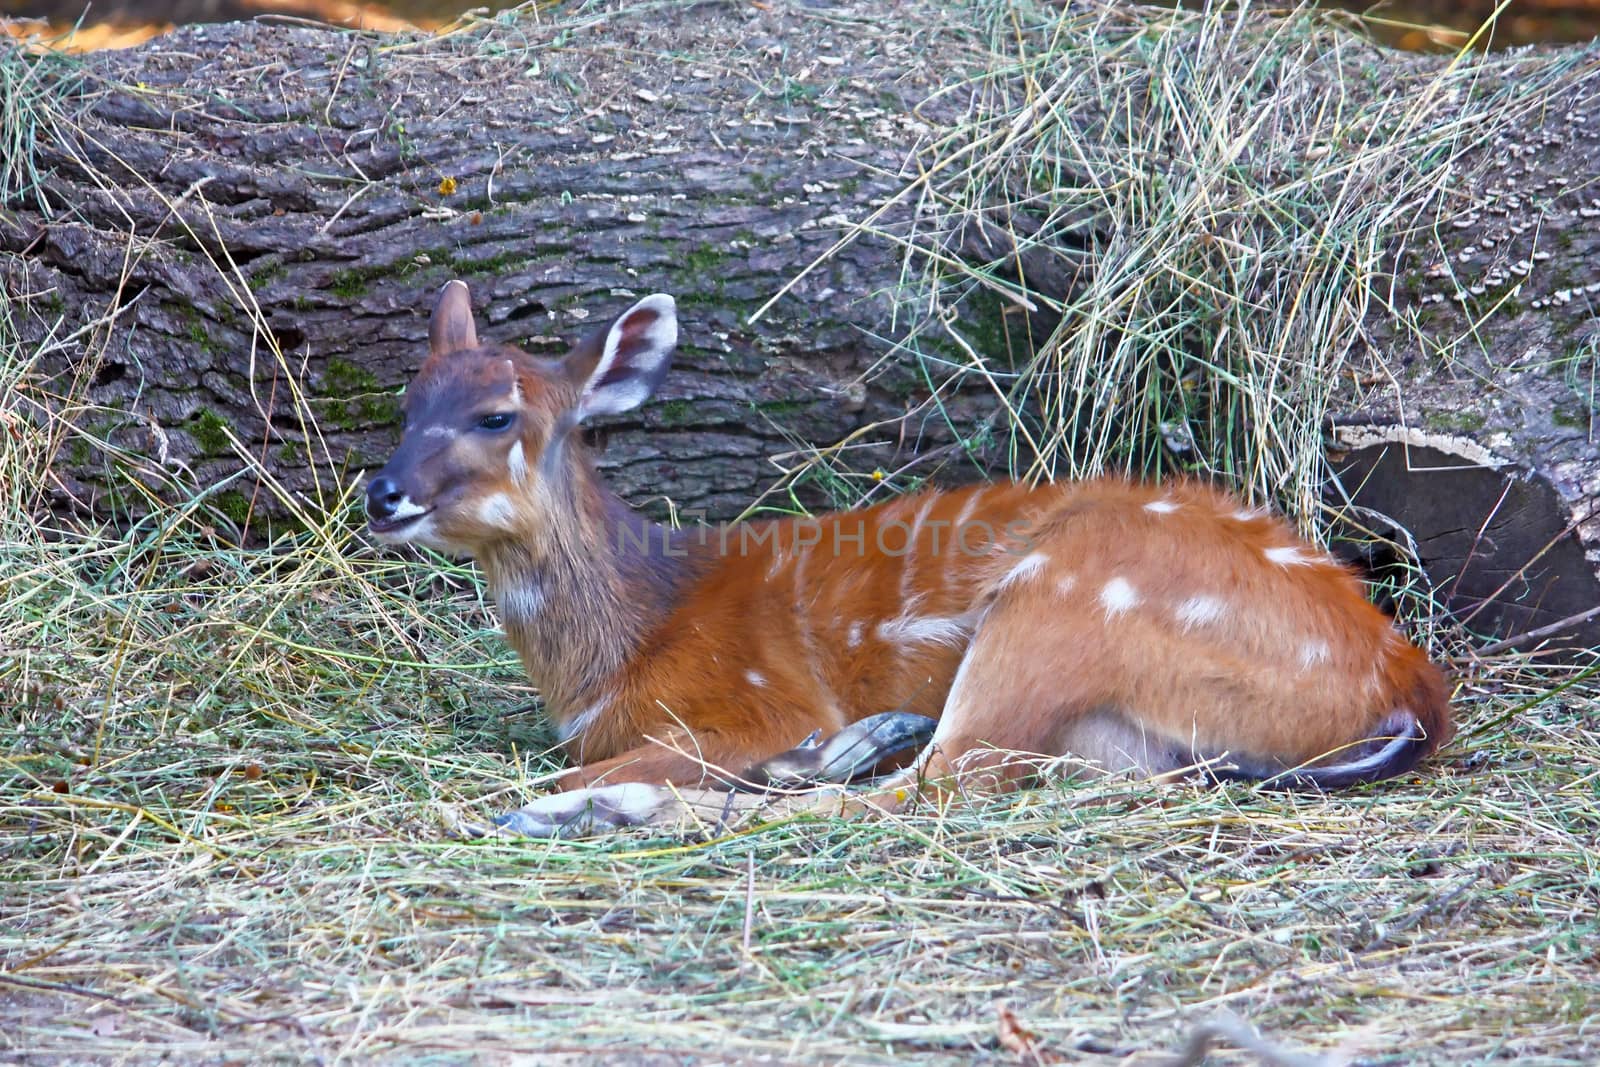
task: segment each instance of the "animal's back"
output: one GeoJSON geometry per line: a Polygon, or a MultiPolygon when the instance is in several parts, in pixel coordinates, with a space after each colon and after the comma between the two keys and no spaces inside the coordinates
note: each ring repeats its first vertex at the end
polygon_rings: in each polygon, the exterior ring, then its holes
{"type": "MultiPolygon", "coordinates": [[[[1307,543],[1281,520],[1202,485],[1186,484],[1157,488],[1102,480],[1070,494],[1045,520],[1034,542],[1041,557],[997,641],[1031,644],[1055,663],[1062,689],[1061,710],[1120,714],[1142,732],[1158,735],[1186,754],[1249,753],[1281,767],[1333,754],[1372,736],[1392,713],[1411,712],[1422,722],[1431,750],[1450,736],[1443,678],[1365,597],[1348,567],[1307,543]]],[[[1071,715],[1052,712],[1070,733],[1071,715]]]]}
{"type": "Polygon", "coordinates": [[[1279,767],[1314,759],[1366,738],[1393,710],[1408,709],[1424,720],[1434,746],[1448,735],[1442,683],[1435,669],[1368,603],[1348,569],[1301,539],[1282,521],[1203,485],[1156,487],[1107,479],[1030,488],[1009,483],[913,495],[870,509],[716,530],[700,577],[652,643],[637,691],[712,732],[786,744],[893,708],[939,718],[979,629],[1051,679],[1052,706],[1033,708],[1000,677],[986,694],[993,720],[986,740],[1001,744],[1008,725],[1038,723],[1012,736],[1017,748],[1059,752],[1080,716],[1113,714],[1163,743],[1162,751],[1257,753],[1279,767]]]}

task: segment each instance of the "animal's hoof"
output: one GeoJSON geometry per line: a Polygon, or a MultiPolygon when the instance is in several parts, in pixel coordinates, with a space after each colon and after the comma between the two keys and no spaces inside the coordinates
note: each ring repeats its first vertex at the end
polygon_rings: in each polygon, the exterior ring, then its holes
{"type": "Polygon", "coordinates": [[[751,767],[742,777],[757,788],[799,788],[823,784],[848,783],[869,772],[885,759],[924,745],[933,737],[936,721],[926,716],[897,711],[877,714],[851,724],[819,744],[810,738],[799,747],[769,758],[751,767]]]}
{"type": "Polygon", "coordinates": [[[544,796],[526,806],[494,818],[492,827],[500,833],[533,838],[582,837],[644,824],[672,798],[670,792],[663,787],[639,783],[624,783],[615,785],[575,790],[544,796]]]}

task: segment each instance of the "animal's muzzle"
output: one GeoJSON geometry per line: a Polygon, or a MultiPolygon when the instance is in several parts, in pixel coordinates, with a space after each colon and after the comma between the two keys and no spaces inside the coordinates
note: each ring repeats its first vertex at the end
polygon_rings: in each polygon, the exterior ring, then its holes
{"type": "Polygon", "coordinates": [[[395,518],[403,503],[406,499],[406,495],[392,478],[381,474],[369,482],[366,495],[366,512],[369,519],[382,521],[395,518]]]}

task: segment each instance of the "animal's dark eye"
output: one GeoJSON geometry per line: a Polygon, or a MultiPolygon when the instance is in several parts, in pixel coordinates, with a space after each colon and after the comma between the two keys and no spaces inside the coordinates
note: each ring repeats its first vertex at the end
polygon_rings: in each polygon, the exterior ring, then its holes
{"type": "Polygon", "coordinates": [[[510,413],[497,413],[485,416],[478,421],[478,428],[489,431],[500,431],[510,427],[514,416],[510,413]]]}

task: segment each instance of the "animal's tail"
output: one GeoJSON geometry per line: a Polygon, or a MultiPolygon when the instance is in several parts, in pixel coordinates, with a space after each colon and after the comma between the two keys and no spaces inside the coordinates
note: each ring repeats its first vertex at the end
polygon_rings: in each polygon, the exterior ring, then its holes
{"type": "Polygon", "coordinates": [[[1330,790],[1386,779],[1405,773],[1444,744],[1455,734],[1448,703],[1448,689],[1444,676],[1419,649],[1408,643],[1391,657],[1386,667],[1388,691],[1399,696],[1398,706],[1381,721],[1375,730],[1351,749],[1347,757],[1336,762],[1284,770],[1250,758],[1227,757],[1224,765],[1207,768],[1213,778],[1256,782],[1268,788],[1330,790]]]}

